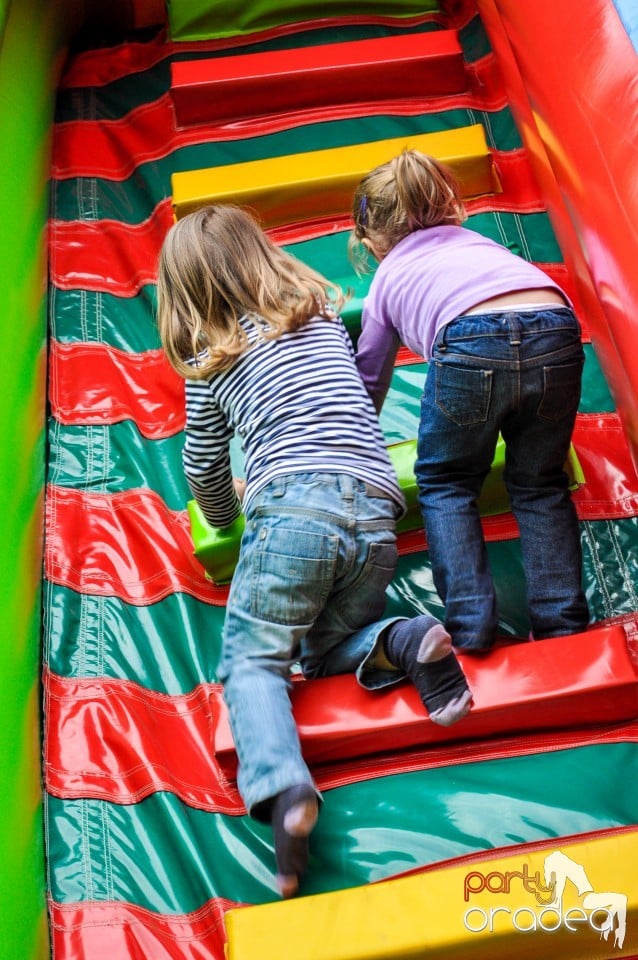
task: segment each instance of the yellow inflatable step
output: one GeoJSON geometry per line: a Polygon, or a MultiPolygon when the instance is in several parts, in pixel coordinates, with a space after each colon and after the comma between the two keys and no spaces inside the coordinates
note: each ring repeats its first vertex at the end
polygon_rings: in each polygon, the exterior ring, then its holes
{"type": "Polygon", "coordinates": [[[257,210],[265,229],[311,219],[347,215],[351,209],[353,192],[361,177],[378,165],[391,159],[407,148],[414,148],[435,157],[454,168],[465,198],[498,192],[501,188],[481,124],[446,131],[391,139],[177,173],[172,175],[172,200],[176,220],[204,205],[212,203],[231,203],[257,210]]]}
{"type": "Polygon", "coordinates": [[[638,944],[638,827],[598,837],[569,841],[557,838],[550,843],[525,846],[500,855],[481,857],[413,875],[341,891],[229,911],[225,916],[228,960],[367,960],[391,960],[395,958],[423,958],[429,960],[539,960],[608,960],[635,955],[638,944]]]}

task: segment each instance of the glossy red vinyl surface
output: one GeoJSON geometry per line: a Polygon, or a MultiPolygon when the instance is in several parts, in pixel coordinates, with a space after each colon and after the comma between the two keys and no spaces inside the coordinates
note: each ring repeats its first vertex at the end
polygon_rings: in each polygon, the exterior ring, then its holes
{"type": "Polygon", "coordinates": [[[466,87],[462,51],[455,31],[446,30],[419,35],[409,34],[228,57],[177,61],[171,64],[171,93],[179,126],[215,121],[229,121],[284,111],[311,109],[333,104],[368,102],[372,89],[388,100],[408,98],[422,90],[433,96],[463,92],[466,87]]]}
{"type": "Polygon", "coordinates": [[[171,696],[149,690],[130,681],[101,678],[62,678],[46,670],[43,678],[49,731],[44,761],[48,789],[55,795],[97,797],[125,803],[136,802],[153,792],[170,790],[191,806],[234,815],[244,809],[235,787],[229,783],[214,755],[213,746],[219,691],[217,685],[199,685],[188,694],[171,696]]]}
{"type": "MultiPolygon", "coordinates": [[[[155,283],[157,259],[163,238],[173,222],[172,202],[168,198],[156,206],[150,217],[138,224],[128,224],[112,220],[88,221],[70,221],[54,220],[50,221],[51,243],[50,269],[52,282],[61,289],[85,289],[109,293],[125,297],[134,297],[145,284],[155,283]]],[[[493,158],[504,192],[469,201],[467,205],[469,213],[497,210],[521,213],[541,212],[544,207],[524,151],[493,152],[493,158]]],[[[291,224],[272,232],[276,242],[283,243],[325,233],[325,225],[308,220],[302,226],[291,224]]],[[[331,217],[331,231],[350,228],[351,223],[350,212],[344,209],[342,218],[331,217]]]]}
{"type": "Polygon", "coordinates": [[[635,347],[638,329],[635,305],[638,300],[638,235],[635,228],[638,217],[638,182],[635,175],[638,56],[611,0],[565,1],[536,0],[533,13],[518,0],[478,0],[478,10],[502,69],[509,100],[546,201],[564,256],[577,282],[601,365],[610,384],[628,436],[634,462],[638,462],[638,364],[635,347]]]}
{"type": "Polygon", "coordinates": [[[582,414],[577,417],[573,441],[585,478],[585,484],[572,495],[580,519],[610,519],[638,515],[638,474],[632,460],[628,442],[618,415],[614,413],[601,414],[582,414]]]}
{"type": "MultiPolygon", "coordinates": [[[[171,152],[194,144],[238,139],[245,136],[266,135],[308,123],[308,110],[284,110],[278,113],[225,123],[216,122],[178,129],[170,94],[166,93],[154,101],[132,110],[122,118],[111,120],[72,120],[56,126],[52,176],[59,180],[83,176],[98,176],[119,182],[130,176],[140,159],[144,162],[161,160],[171,152]]],[[[495,111],[505,108],[506,100],[493,55],[489,55],[467,66],[468,93],[433,96],[419,95],[419,89],[413,88],[409,99],[371,99],[357,104],[345,103],[314,107],[311,114],[315,121],[347,119],[355,116],[372,116],[383,110],[398,116],[409,116],[464,108],[495,111]]],[[[380,91],[367,91],[377,97],[380,91]]]]}
{"type": "Polygon", "coordinates": [[[155,283],[157,278],[157,258],[165,235],[174,222],[170,198],[157,205],[150,216],[141,223],[130,224],[115,220],[75,221],[49,220],[51,281],[61,289],[93,290],[128,297],[134,297],[144,285],[155,283]]]}
{"type": "Polygon", "coordinates": [[[184,591],[205,602],[217,605],[225,605],[229,588],[216,586],[205,578],[202,567],[194,557],[187,513],[170,511],[158,495],[149,490],[132,490],[119,494],[97,494],[51,485],[47,488],[46,517],[45,573],[50,582],[70,587],[78,592],[101,596],[117,596],[129,603],[143,605],[153,603],[175,592],[184,591]]]}
{"type": "Polygon", "coordinates": [[[151,958],[155,960],[208,960],[212,957],[223,957],[224,941],[223,915],[227,910],[242,905],[216,897],[191,914],[173,915],[159,914],[131,903],[99,902],[64,904],[49,900],[48,904],[52,937],[53,955],[69,960],[115,960],[119,958],[151,958]]]}
{"type": "MultiPolygon", "coordinates": [[[[412,688],[406,682],[381,692],[366,692],[351,675],[293,683],[293,704],[304,750],[320,790],[387,774],[560,749],[589,743],[636,741],[638,723],[621,724],[621,720],[638,716],[638,670],[635,663],[636,625],[634,621],[598,627],[587,634],[536,643],[502,647],[481,658],[463,658],[476,701],[472,715],[455,729],[435,727],[428,719],[412,688]]],[[[48,729],[44,771],[47,790],[57,797],[92,797],[118,803],[134,803],[157,791],[170,791],[195,808],[234,815],[245,812],[234,782],[236,759],[219,684],[200,685],[189,694],[168,696],[124,680],[61,677],[47,670],[43,677],[48,729]]]]}
{"type": "MultiPolygon", "coordinates": [[[[474,705],[468,717],[448,729],[435,725],[427,718],[415,688],[406,682],[379,693],[364,691],[352,676],[342,675],[292,686],[293,710],[305,758],[312,763],[324,763],[347,756],[357,756],[436,743],[473,739],[525,730],[539,730],[638,718],[638,669],[630,653],[626,631],[620,623],[583,633],[534,643],[522,643],[497,647],[485,655],[458,654],[473,694],[474,705]]],[[[237,766],[232,736],[221,700],[219,718],[215,725],[215,756],[228,776],[232,776],[237,766]]]]}
{"type": "Polygon", "coordinates": [[[49,353],[49,399],[54,416],[63,424],[111,424],[126,419],[134,420],[143,436],[154,439],[173,435],[183,430],[185,421],[184,398],[184,381],[171,368],[162,350],[154,350],[141,353],[126,352],[100,343],[77,343],[65,344],[51,339],[49,353]]]}

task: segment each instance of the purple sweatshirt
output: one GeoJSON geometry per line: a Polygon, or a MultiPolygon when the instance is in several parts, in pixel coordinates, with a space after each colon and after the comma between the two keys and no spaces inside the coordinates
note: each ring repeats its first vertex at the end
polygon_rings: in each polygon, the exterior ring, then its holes
{"type": "Polygon", "coordinates": [[[514,291],[552,287],[565,296],[555,282],[536,266],[524,260],[497,243],[467,228],[449,224],[415,231],[400,241],[379,264],[363,307],[362,330],[357,349],[357,366],[377,410],[381,408],[390,383],[397,351],[401,343],[429,361],[435,336],[443,326],[484,300],[514,291]]]}

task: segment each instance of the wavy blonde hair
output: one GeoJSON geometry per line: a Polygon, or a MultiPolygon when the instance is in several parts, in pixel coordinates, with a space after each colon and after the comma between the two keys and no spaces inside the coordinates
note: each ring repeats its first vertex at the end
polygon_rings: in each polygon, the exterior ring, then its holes
{"type": "Polygon", "coordinates": [[[361,241],[368,240],[373,247],[376,257],[380,260],[403,238],[414,231],[443,224],[461,224],[467,217],[460,195],[460,188],[454,172],[434,158],[415,150],[406,149],[398,156],[374,169],[360,181],[353,198],[353,213],[354,229],[349,239],[350,257],[358,273],[365,272],[369,267],[368,253],[361,241]]]}
{"type": "Polygon", "coordinates": [[[175,223],[166,236],[160,253],[157,290],[157,318],[163,348],[172,367],[184,378],[197,379],[228,369],[249,346],[247,335],[239,320],[247,315],[262,339],[273,339],[303,326],[316,315],[330,320],[343,304],[342,292],[318,273],[278,248],[265,234],[253,216],[243,209],[232,205],[211,205],[199,209],[175,223]]]}

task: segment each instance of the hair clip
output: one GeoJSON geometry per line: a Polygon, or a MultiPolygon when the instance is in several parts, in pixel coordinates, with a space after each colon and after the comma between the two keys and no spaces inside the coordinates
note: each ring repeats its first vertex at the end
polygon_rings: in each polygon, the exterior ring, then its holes
{"type": "Polygon", "coordinates": [[[368,199],[366,195],[363,195],[360,201],[359,208],[359,222],[361,226],[365,227],[367,224],[367,211],[368,199]]]}

